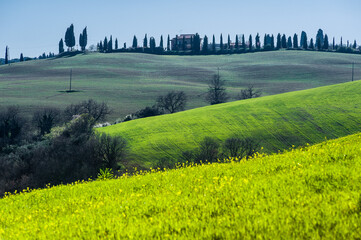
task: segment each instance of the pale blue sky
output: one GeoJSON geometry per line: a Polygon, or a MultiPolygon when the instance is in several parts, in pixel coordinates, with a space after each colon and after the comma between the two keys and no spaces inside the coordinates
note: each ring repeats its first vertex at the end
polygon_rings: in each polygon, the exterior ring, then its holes
{"type": "Polygon", "coordinates": [[[80,33],[84,27],[88,26],[88,45],[95,44],[106,36],[113,35],[113,39],[118,38],[120,47],[126,41],[128,46],[132,42],[133,35],[137,35],[139,43],[143,38],[145,33],[156,38],[157,44],[162,33],[165,39],[168,33],[171,37],[177,34],[197,32],[203,37],[206,33],[210,39],[214,33],[217,42],[221,33],[226,37],[229,33],[233,40],[236,34],[255,35],[259,32],[262,40],[265,33],[276,34],[280,32],[287,35],[300,34],[302,30],[306,31],[309,37],[315,37],[317,31],[320,27],[331,38],[336,37],[337,43],[342,35],[345,42],[356,40],[361,45],[361,0],[287,0],[260,0],[256,1],[232,0],[210,0],[206,1],[202,0],[140,0],[136,1],[110,0],[105,1],[94,0],[0,0],[0,58],[4,57],[6,44],[10,47],[11,58],[18,58],[21,52],[26,56],[34,57],[49,51],[58,53],[58,42],[64,35],[67,27],[73,22],[77,41],[80,33]]]}

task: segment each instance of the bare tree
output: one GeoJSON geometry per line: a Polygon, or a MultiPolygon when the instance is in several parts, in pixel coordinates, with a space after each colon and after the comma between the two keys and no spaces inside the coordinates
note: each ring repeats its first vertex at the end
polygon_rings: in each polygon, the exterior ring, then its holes
{"type": "Polygon", "coordinates": [[[49,133],[56,123],[57,124],[60,120],[60,112],[61,111],[56,108],[45,108],[43,109],[35,112],[33,116],[33,121],[38,129],[41,136],[42,135],[49,133]]]}
{"type": "Polygon", "coordinates": [[[171,92],[170,92],[164,96],[159,96],[156,101],[158,106],[162,109],[167,111],[171,113],[173,113],[184,110],[187,100],[187,98],[184,92],[182,91],[177,92],[173,91],[171,92]]]}
{"type": "Polygon", "coordinates": [[[64,114],[67,121],[71,120],[74,115],[89,114],[94,120],[96,122],[105,120],[107,115],[111,113],[111,111],[106,103],[102,102],[103,103],[98,103],[94,100],[93,99],[89,99],[78,104],[72,104],[65,109],[64,114]]]}
{"type": "Polygon", "coordinates": [[[227,92],[226,94],[226,89],[224,86],[226,81],[222,80],[219,74],[215,74],[209,83],[209,87],[208,92],[206,96],[206,100],[212,105],[214,104],[225,103],[228,99],[227,92]]]}
{"type": "Polygon", "coordinates": [[[15,144],[20,138],[26,122],[24,118],[21,116],[19,108],[15,106],[8,106],[5,112],[0,112],[0,148],[5,145],[8,144],[15,144]]]}
{"type": "Polygon", "coordinates": [[[254,153],[258,150],[260,145],[259,142],[257,142],[250,138],[246,138],[242,139],[239,137],[232,137],[225,140],[223,147],[225,155],[226,154],[230,157],[237,157],[240,159],[245,158],[247,159],[253,156],[254,153]]]}
{"type": "Polygon", "coordinates": [[[242,89],[239,95],[238,94],[238,99],[241,100],[247,99],[260,97],[262,93],[261,94],[261,90],[257,89],[256,88],[255,90],[253,85],[251,85],[246,88],[247,89],[242,89]]]}

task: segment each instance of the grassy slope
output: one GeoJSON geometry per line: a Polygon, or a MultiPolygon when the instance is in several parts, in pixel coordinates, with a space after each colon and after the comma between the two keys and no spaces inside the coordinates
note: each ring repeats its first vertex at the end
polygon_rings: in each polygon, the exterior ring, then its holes
{"type": "Polygon", "coordinates": [[[161,56],[141,54],[127,54],[123,53],[78,55],[74,57],[33,61],[13,64],[9,66],[0,66],[0,106],[15,105],[25,106],[28,113],[42,106],[52,106],[63,107],[71,103],[93,98],[99,101],[107,101],[114,110],[111,119],[126,115],[146,106],[154,104],[156,97],[171,90],[183,90],[189,95],[188,109],[207,105],[203,98],[207,88],[207,80],[220,69],[220,73],[227,82],[228,91],[234,98],[240,89],[249,84],[254,84],[255,87],[262,88],[264,95],[269,95],[333,84],[349,81],[351,77],[350,62],[356,62],[355,75],[356,79],[361,79],[361,56],[359,55],[296,51],[277,51],[251,54],[211,56],[161,56]],[[73,71],[73,88],[82,92],[68,94],[60,91],[68,89],[69,73],[71,67],[73,71]]]}
{"type": "Polygon", "coordinates": [[[0,200],[0,239],[162,239],[302,239],[359,239],[361,235],[361,187],[359,183],[361,178],[361,135],[358,134],[344,138],[330,141],[304,149],[294,150],[286,153],[257,158],[246,162],[233,162],[225,164],[216,164],[181,169],[107,181],[99,181],[76,185],[60,186],[9,197],[0,200]]]}
{"type": "Polygon", "coordinates": [[[358,132],[361,128],[361,96],[359,92],[361,81],[353,82],[282,94],[254,99],[238,101],[229,103],[195,109],[174,114],[135,120],[99,129],[100,132],[123,136],[128,140],[131,146],[131,151],[136,154],[136,158],[147,162],[149,167],[156,160],[164,157],[169,158],[176,158],[183,151],[193,149],[206,135],[223,140],[235,134],[260,140],[267,153],[288,148],[293,145],[303,145],[307,143],[317,143],[323,141],[325,137],[329,139],[339,137],[358,132]]]}

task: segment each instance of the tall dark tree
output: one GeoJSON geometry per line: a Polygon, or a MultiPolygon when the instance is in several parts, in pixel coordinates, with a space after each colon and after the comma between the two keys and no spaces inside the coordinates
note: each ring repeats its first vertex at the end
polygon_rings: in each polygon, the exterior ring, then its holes
{"type": "Polygon", "coordinates": [[[325,34],[324,39],[323,48],[324,50],[328,50],[329,48],[329,43],[328,36],[329,35],[325,34]]]}
{"type": "Polygon", "coordinates": [[[342,36],[340,42],[340,47],[344,46],[343,45],[343,41],[342,36]]]}
{"type": "Polygon", "coordinates": [[[104,50],[103,44],[102,41],[100,41],[99,46],[99,52],[103,52],[104,50]]]}
{"type": "Polygon", "coordinates": [[[24,60],[23,53],[21,53],[20,56],[20,62],[23,62],[24,60]]]}
{"type": "Polygon", "coordinates": [[[287,48],[287,41],[285,33],[284,35],[283,33],[281,41],[282,47],[283,48],[287,48]]]}
{"type": "Polygon", "coordinates": [[[353,49],[356,49],[357,48],[357,44],[356,40],[354,40],[353,47],[353,49]]]}
{"type": "Polygon", "coordinates": [[[168,51],[172,50],[170,48],[170,37],[168,33],[167,44],[167,51],[168,51]]]}
{"type": "Polygon", "coordinates": [[[314,48],[314,42],[312,37],[310,40],[309,48],[313,50],[314,48]]]}
{"type": "Polygon", "coordinates": [[[244,34],[242,34],[242,47],[245,52],[246,49],[246,44],[244,34]]]}
{"type": "Polygon", "coordinates": [[[185,36],[183,36],[182,43],[182,50],[185,51],[186,49],[186,44],[187,46],[185,36]]]}
{"type": "Polygon", "coordinates": [[[103,50],[106,52],[108,49],[108,41],[107,37],[105,37],[103,43],[103,50]]]}
{"type": "Polygon", "coordinates": [[[307,40],[307,35],[305,31],[302,31],[301,36],[300,43],[300,47],[304,48],[302,49],[307,49],[307,43],[308,45],[307,40]]]}
{"type": "Polygon", "coordinates": [[[118,41],[116,37],[115,42],[115,50],[119,49],[118,48],[118,41]]]}
{"type": "Polygon", "coordinates": [[[230,50],[231,48],[231,41],[230,36],[228,33],[227,45],[227,49],[230,50]]]}
{"type": "Polygon", "coordinates": [[[298,37],[296,33],[295,32],[293,39],[293,48],[297,49],[298,47],[298,37]]]}
{"type": "Polygon", "coordinates": [[[347,48],[349,48],[350,44],[349,45],[349,40],[347,40],[347,48]]]}
{"type": "Polygon", "coordinates": [[[207,35],[205,35],[203,41],[202,51],[203,53],[207,53],[208,51],[208,39],[207,35]]]}
{"type": "Polygon", "coordinates": [[[163,50],[164,50],[163,36],[161,34],[159,47],[163,50]]]}
{"type": "Polygon", "coordinates": [[[252,51],[253,49],[253,43],[252,36],[250,33],[249,40],[249,51],[252,51]]]}
{"type": "Polygon", "coordinates": [[[277,36],[277,44],[276,48],[279,49],[282,47],[281,36],[280,32],[277,36]]]}
{"type": "Polygon", "coordinates": [[[63,53],[64,51],[64,45],[63,40],[62,38],[59,42],[59,54],[63,53]]]}
{"type": "Polygon", "coordinates": [[[239,50],[239,40],[238,35],[236,35],[235,42],[235,46],[236,50],[239,50]]]}
{"type": "Polygon", "coordinates": [[[137,48],[138,44],[136,36],[134,34],[133,41],[132,48],[137,48]]]}
{"type": "Polygon", "coordinates": [[[200,51],[200,46],[201,42],[200,37],[198,33],[196,33],[193,39],[193,50],[195,53],[199,53],[200,51]]]}
{"type": "Polygon", "coordinates": [[[147,35],[146,33],[143,41],[143,48],[147,48],[148,46],[148,40],[147,35]]]}
{"type": "Polygon", "coordinates": [[[260,42],[260,37],[258,32],[255,38],[256,49],[259,50],[260,50],[261,45],[260,42]]]}
{"type": "Polygon", "coordinates": [[[150,44],[150,51],[153,52],[155,51],[156,45],[154,37],[150,37],[149,44],[150,42],[149,46],[150,44]]]}
{"type": "Polygon", "coordinates": [[[275,47],[274,40],[274,36],[272,33],[271,40],[271,49],[274,49],[275,47]]]}
{"type": "Polygon", "coordinates": [[[216,48],[215,37],[213,33],[212,46],[212,52],[216,52],[216,48]]]}
{"type": "Polygon", "coordinates": [[[111,34],[108,44],[108,52],[112,52],[113,48],[113,45],[112,36],[111,34]]]}
{"type": "Polygon", "coordinates": [[[324,34],[322,29],[319,29],[316,36],[316,46],[318,50],[321,50],[323,48],[324,42],[324,34]]]}
{"type": "Polygon", "coordinates": [[[333,39],[332,50],[335,50],[335,37],[333,37],[333,39]]]}
{"type": "Polygon", "coordinates": [[[65,35],[65,43],[68,48],[70,48],[70,50],[73,50],[74,45],[75,47],[75,42],[74,27],[72,23],[69,28],[67,28],[65,35]]]}
{"type": "Polygon", "coordinates": [[[8,46],[6,46],[5,57],[5,64],[8,64],[9,63],[9,59],[8,46]]]}
{"type": "Polygon", "coordinates": [[[223,37],[221,33],[220,38],[220,50],[223,51],[223,37]]]}
{"type": "Polygon", "coordinates": [[[85,51],[87,44],[87,28],[86,26],[83,30],[82,34],[80,34],[79,43],[80,46],[82,51],[85,51]]]}
{"type": "Polygon", "coordinates": [[[289,36],[287,42],[287,48],[292,48],[293,44],[292,46],[292,40],[291,36],[289,36]]]}
{"type": "Polygon", "coordinates": [[[126,43],[127,42],[124,42],[123,47],[125,50],[127,48],[126,43]]]}
{"type": "Polygon", "coordinates": [[[269,43],[268,41],[269,37],[269,36],[265,34],[264,37],[264,39],[263,44],[264,42],[263,48],[265,49],[269,43]]]}
{"type": "Polygon", "coordinates": [[[221,80],[221,78],[219,74],[215,74],[209,83],[209,87],[208,92],[206,96],[206,100],[212,105],[215,104],[224,103],[227,101],[228,97],[226,91],[225,85],[225,81],[223,80],[221,80]]]}

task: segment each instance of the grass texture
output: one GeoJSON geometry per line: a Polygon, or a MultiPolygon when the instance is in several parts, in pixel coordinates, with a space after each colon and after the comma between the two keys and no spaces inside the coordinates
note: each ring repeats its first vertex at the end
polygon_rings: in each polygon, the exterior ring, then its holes
{"type": "Polygon", "coordinates": [[[360,93],[361,81],[347,83],[288,93],[204,107],[178,113],[136,120],[98,129],[99,132],[122,136],[128,140],[131,154],[143,164],[148,167],[153,166],[156,160],[163,158],[170,159],[177,159],[183,151],[194,150],[206,136],[218,139],[222,141],[236,134],[243,138],[250,137],[260,142],[266,153],[275,152],[283,149],[287,149],[293,145],[299,146],[308,143],[312,144],[322,142],[325,138],[332,139],[352,134],[361,130],[361,97],[360,93]]]}
{"type": "Polygon", "coordinates": [[[130,177],[124,176],[119,179],[64,185],[8,196],[0,200],[0,239],[359,239],[361,224],[361,135],[358,134],[300,149],[292,149],[283,153],[266,156],[259,155],[248,161],[234,159],[227,163],[205,164],[201,166],[190,166],[162,172],[143,173],[130,177]]]}

